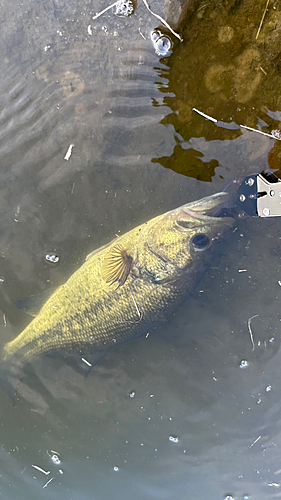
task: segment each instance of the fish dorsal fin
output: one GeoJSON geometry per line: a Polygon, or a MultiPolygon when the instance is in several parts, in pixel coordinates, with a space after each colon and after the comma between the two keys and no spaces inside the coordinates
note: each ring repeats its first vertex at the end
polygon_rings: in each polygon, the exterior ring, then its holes
{"type": "Polygon", "coordinates": [[[107,243],[101,247],[98,248],[94,250],[89,254],[87,255],[85,260],[87,261],[94,256],[94,255],[110,246],[114,241],[118,239],[119,238],[116,238],[113,240],[108,243],[107,243]]]}
{"type": "Polygon", "coordinates": [[[27,314],[28,314],[34,317],[38,314],[45,303],[50,297],[54,291],[54,289],[48,289],[46,290],[35,295],[34,295],[17,300],[14,304],[15,305],[17,309],[22,310],[27,314]]]}
{"type": "Polygon", "coordinates": [[[122,245],[118,243],[112,247],[106,255],[103,261],[101,270],[104,281],[110,285],[117,287],[124,284],[129,274],[132,267],[133,258],[127,253],[127,250],[122,247],[122,245]]]}

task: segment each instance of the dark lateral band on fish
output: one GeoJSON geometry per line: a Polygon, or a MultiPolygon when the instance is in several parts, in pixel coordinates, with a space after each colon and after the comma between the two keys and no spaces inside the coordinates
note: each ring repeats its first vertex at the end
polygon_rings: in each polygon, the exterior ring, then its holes
{"type": "Polygon", "coordinates": [[[92,354],[97,360],[109,349],[116,345],[132,340],[151,331],[161,324],[182,302],[193,289],[213,259],[213,252],[228,230],[233,227],[236,218],[231,214],[232,198],[228,192],[222,192],[195,202],[189,203],[150,220],[90,254],[83,265],[69,278],[67,282],[52,293],[36,316],[18,337],[5,345],[2,354],[2,368],[16,374],[26,363],[46,354],[77,355],[86,356],[92,354]]]}

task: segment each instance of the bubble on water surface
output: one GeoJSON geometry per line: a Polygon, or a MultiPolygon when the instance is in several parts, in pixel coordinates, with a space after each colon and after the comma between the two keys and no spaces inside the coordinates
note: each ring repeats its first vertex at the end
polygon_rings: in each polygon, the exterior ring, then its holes
{"type": "Polygon", "coordinates": [[[119,0],[115,6],[115,14],[118,16],[122,16],[127,17],[133,14],[134,10],[134,6],[132,1],[130,0],[119,0]]]}
{"type": "Polygon", "coordinates": [[[179,442],[179,438],[176,436],[170,435],[169,438],[170,441],[174,443],[178,443],[179,442]]]}
{"type": "Polygon", "coordinates": [[[56,253],[52,252],[45,254],[45,260],[50,263],[55,263],[55,264],[59,262],[60,258],[59,257],[56,253]]]}
{"type": "Polygon", "coordinates": [[[163,36],[158,39],[155,44],[155,50],[158,55],[163,56],[167,56],[171,49],[171,40],[167,37],[163,36]]]}
{"type": "Polygon", "coordinates": [[[250,496],[248,494],[244,494],[246,495],[243,495],[243,500],[250,500],[250,496]]]}
{"type": "Polygon", "coordinates": [[[113,467],[114,471],[119,471],[119,467],[116,465],[113,467]]]}
{"type": "Polygon", "coordinates": [[[60,458],[58,453],[51,450],[51,452],[46,451],[48,452],[47,453],[52,461],[55,465],[59,465],[61,462],[60,458]]]}
{"type": "Polygon", "coordinates": [[[151,39],[153,43],[156,42],[161,35],[161,32],[157,30],[155,30],[151,32],[151,39]]]}
{"type": "Polygon", "coordinates": [[[156,54],[163,57],[169,56],[171,53],[173,45],[172,40],[166,35],[162,33],[158,30],[154,30],[151,34],[151,39],[153,43],[156,54]]]}
{"type": "Polygon", "coordinates": [[[57,456],[59,455],[54,454],[53,456],[52,454],[51,460],[52,460],[54,464],[59,465],[61,462],[59,457],[57,456]]]}
{"type": "Polygon", "coordinates": [[[230,494],[228,494],[223,498],[226,500],[234,500],[234,496],[230,494]]]}
{"type": "Polygon", "coordinates": [[[240,365],[239,365],[241,369],[245,369],[249,367],[249,362],[246,360],[241,360],[240,365]]]}

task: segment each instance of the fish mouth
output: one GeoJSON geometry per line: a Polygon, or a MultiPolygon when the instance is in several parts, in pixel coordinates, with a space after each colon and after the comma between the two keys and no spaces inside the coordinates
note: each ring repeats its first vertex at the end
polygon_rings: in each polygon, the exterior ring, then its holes
{"type": "Polygon", "coordinates": [[[223,191],[202,199],[188,204],[183,207],[185,213],[191,217],[204,221],[207,221],[215,223],[222,222],[226,224],[233,225],[238,216],[238,206],[236,206],[236,198],[233,193],[228,191],[223,191]]]}

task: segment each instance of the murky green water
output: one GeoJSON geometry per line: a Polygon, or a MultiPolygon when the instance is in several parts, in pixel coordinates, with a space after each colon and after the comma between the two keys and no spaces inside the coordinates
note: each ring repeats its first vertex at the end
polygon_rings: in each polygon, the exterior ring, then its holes
{"type": "MultiPolygon", "coordinates": [[[[1,345],[15,337],[31,319],[13,306],[16,300],[62,284],[83,262],[86,255],[118,234],[166,210],[220,190],[228,180],[268,168],[280,170],[280,141],[240,128],[241,124],[269,132],[280,129],[280,59],[281,13],[278,1],[271,1],[257,40],[256,35],[266,2],[245,0],[195,3],[194,8],[180,24],[184,42],[174,41],[173,55],[162,60],[155,52],[149,34],[159,25],[141,2],[131,18],[116,17],[112,10],[95,20],[91,17],[108,5],[96,1],[12,2],[1,1],[0,70],[0,271],[1,345]],[[45,255],[52,252],[61,258],[57,264],[46,263],[45,255]],[[216,124],[195,113],[193,107],[219,120],[216,124]],[[70,145],[74,144],[69,161],[63,159],[70,145]]],[[[243,220],[231,237],[222,259],[213,265],[184,306],[165,325],[148,337],[112,350],[94,369],[86,380],[72,360],[44,358],[29,368],[28,376],[20,382],[15,407],[3,391],[0,396],[1,450],[0,497],[5,499],[32,498],[93,499],[150,500],[248,498],[260,500],[280,497],[281,391],[280,359],[281,247],[280,220],[243,220]],[[255,345],[253,352],[247,322],[254,315],[251,324],[255,345]],[[51,461],[55,453],[61,463],[51,461]],[[41,467],[47,474],[31,466],[41,467]]],[[[172,17],[173,3],[152,2],[153,11],[172,17]]]]}

